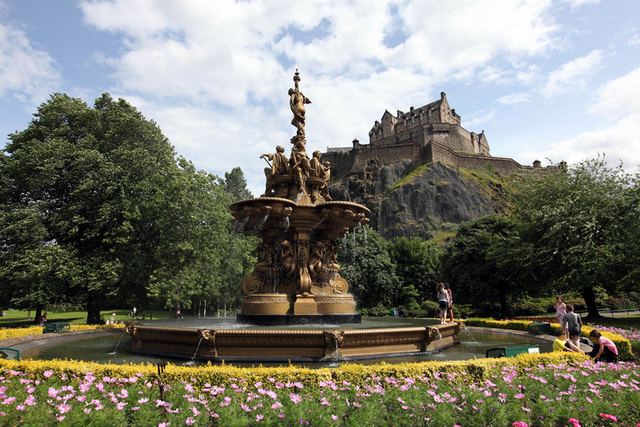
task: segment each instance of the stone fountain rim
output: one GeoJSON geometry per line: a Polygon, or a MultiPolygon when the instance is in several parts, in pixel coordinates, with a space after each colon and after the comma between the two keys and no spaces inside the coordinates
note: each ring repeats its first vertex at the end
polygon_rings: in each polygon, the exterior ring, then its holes
{"type": "Polygon", "coordinates": [[[274,197],[256,197],[258,198],[245,199],[235,202],[230,205],[230,209],[234,211],[238,209],[242,205],[250,203],[263,202],[274,202],[283,203],[293,207],[303,207],[307,208],[311,207],[315,208],[337,206],[349,206],[357,208],[361,211],[368,213],[370,213],[370,209],[363,205],[354,202],[344,201],[326,201],[313,205],[303,204],[299,204],[289,199],[274,197]]]}

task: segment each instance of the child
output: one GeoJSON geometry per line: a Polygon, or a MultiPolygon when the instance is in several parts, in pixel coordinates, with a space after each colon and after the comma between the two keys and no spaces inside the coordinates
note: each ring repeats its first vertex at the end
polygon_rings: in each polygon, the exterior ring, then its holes
{"type": "Polygon", "coordinates": [[[613,342],[609,339],[601,335],[601,333],[597,330],[592,330],[590,333],[590,339],[594,342],[594,346],[592,352],[588,354],[597,361],[603,361],[609,363],[616,363],[618,360],[618,352],[617,348],[613,342]]]}
{"type": "Polygon", "coordinates": [[[553,351],[564,351],[581,353],[585,354],[580,350],[580,348],[575,345],[571,342],[565,340],[565,331],[562,329],[558,329],[556,335],[557,333],[557,337],[553,344],[553,351]]]}
{"type": "Polygon", "coordinates": [[[567,312],[563,319],[563,328],[567,332],[567,336],[573,344],[579,347],[580,343],[580,336],[582,325],[583,325],[580,316],[574,313],[574,308],[572,304],[567,304],[566,307],[567,312]]]}
{"type": "Polygon", "coordinates": [[[563,301],[562,297],[558,295],[556,305],[552,306],[556,309],[556,314],[555,316],[556,322],[562,324],[562,322],[563,318],[566,313],[566,305],[563,301]]]}

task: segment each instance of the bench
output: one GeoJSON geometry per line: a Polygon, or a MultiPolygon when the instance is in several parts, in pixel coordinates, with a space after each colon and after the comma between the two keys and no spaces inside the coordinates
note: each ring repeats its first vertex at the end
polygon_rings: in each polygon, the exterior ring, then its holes
{"type": "Polygon", "coordinates": [[[70,324],[66,322],[49,322],[45,324],[44,329],[44,333],[51,333],[66,332],[70,331],[70,324]]]}

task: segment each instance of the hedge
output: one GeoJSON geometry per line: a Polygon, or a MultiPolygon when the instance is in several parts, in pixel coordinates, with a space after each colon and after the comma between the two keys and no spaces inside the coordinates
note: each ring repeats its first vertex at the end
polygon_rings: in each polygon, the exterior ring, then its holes
{"type": "MultiPolygon", "coordinates": [[[[471,326],[484,327],[513,330],[526,331],[529,324],[533,323],[532,321],[518,320],[509,320],[505,321],[479,318],[471,318],[463,321],[465,325],[471,326]]],[[[634,360],[634,357],[630,341],[620,335],[605,331],[601,331],[602,336],[609,338],[614,342],[618,350],[620,360],[634,360]]],[[[594,329],[598,329],[583,324],[581,331],[581,336],[589,338],[589,333],[594,329]]],[[[562,327],[559,323],[550,323],[553,333],[562,327]]]]}
{"type": "Polygon", "coordinates": [[[589,360],[588,356],[563,352],[538,354],[521,354],[514,358],[478,359],[463,361],[422,362],[395,364],[382,363],[369,365],[348,364],[335,368],[326,368],[314,369],[296,366],[280,367],[254,367],[250,368],[222,365],[210,365],[191,367],[168,364],[160,376],[156,365],[148,364],[133,364],[121,365],[63,360],[42,361],[38,360],[30,360],[18,361],[0,358],[0,369],[14,370],[34,375],[35,379],[42,379],[53,374],[82,378],[91,371],[95,377],[124,378],[135,378],[141,375],[153,378],[161,378],[164,383],[174,384],[184,381],[203,387],[207,384],[221,384],[233,379],[241,379],[249,386],[272,379],[283,383],[296,382],[307,384],[317,384],[322,381],[331,380],[338,382],[345,381],[352,384],[364,384],[372,377],[414,378],[435,377],[461,383],[471,383],[488,379],[493,375],[498,375],[505,366],[515,366],[519,371],[540,366],[563,365],[589,360]]]}

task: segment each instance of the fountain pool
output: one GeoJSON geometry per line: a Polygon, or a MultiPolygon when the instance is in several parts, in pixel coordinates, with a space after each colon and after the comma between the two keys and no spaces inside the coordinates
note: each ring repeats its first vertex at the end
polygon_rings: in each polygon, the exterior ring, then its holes
{"type": "MultiPolygon", "coordinates": [[[[41,360],[62,359],[70,359],[103,363],[156,363],[167,358],[131,353],[127,351],[133,340],[121,331],[109,331],[98,335],[65,337],[60,337],[45,344],[22,350],[22,357],[41,360]]],[[[382,361],[389,363],[398,363],[428,361],[466,360],[477,358],[484,358],[486,350],[496,347],[529,344],[538,344],[541,352],[551,352],[553,343],[533,336],[513,335],[502,331],[490,332],[463,328],[458,334],[459,344],[443,350],[408,356],[386,357],[361,360],[357,362],[361,364],[376,363],[382,361]]],[[[354,329],[363,328],[372,328],[377,329],[391,324],[395,327],[403,326],[408,327],[436,323],[428,320],[383,318],[363,318],[363,324],[351,325],[354,329]]],[[[178,322],[183,326],[192,327],[212,326],[229,328],[248,329],[247,325],[238,325],[233,318],[217,319],[184,319],[184,321],[158,321],[158,324],[175,327],[178,322]]],[[[307,361],[294,364],[311,367],[325,367],[347,362],[326,361],[314,362],[307,361]]],[[[198,365],[206,362],[194,361],[186,357],[182,359],[170,358],[171,363],[182,365],[198,365]]],[[[225,360],[225,363],[241,366],[251,366],[257,364],[249,362],[235,362],[225,360]]],[[[265,366],[276,366],[287,365],[289,362],[260,362],[265,366]]],[[[326,329],[332,325],[323,325],[326,329]]]]}

